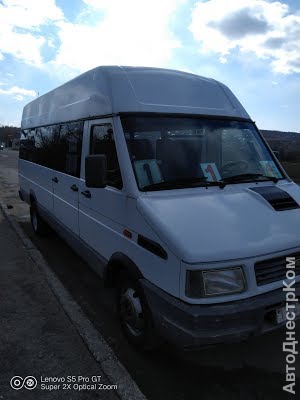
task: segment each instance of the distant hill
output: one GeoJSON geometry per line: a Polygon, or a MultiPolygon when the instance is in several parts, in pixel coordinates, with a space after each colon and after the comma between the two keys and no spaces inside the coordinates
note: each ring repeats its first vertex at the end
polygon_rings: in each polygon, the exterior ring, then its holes
{"type": "Polygon", "coordinates": [[[264,136],[265,137],[270,139],[283,138],[283,139],[288,138],[294,138],[299,139],[300,137],[300,132],[281,131],[271,130],[264,130],[260,129],[260,131],[264,136]]]}
{"type": "Polygon", "coordinates": [[[278,151],[280,156],[280,160],[290,162],[300,161],[300,132],[287,132],[271,130],[260,130],[270,146],[274,151],[278,151]]]}

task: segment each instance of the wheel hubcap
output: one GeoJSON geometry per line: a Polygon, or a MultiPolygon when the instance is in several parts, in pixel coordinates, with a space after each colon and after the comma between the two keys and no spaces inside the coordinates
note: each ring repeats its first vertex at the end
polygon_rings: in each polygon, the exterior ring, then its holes
{"type": "Polygon", "coordinates": [[[142,308],[140,300],[135,290],[131,288],[126,288],[128,289],[124,290],[121,296],[120,305],[121,313],[121,317],[126,324],[130,332],[135,336],[141,335],[144,329],[144,321],[142,308]]]}

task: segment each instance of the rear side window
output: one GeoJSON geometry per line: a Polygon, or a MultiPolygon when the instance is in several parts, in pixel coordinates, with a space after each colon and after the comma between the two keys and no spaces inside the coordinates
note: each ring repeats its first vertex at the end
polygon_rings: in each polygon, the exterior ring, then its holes
{"type": "Polygon", "coordinates": [[[52,169],[55,169],[56,163],[56,158],[55,156],[57,140],[59,135],[60,125],[53,125],[36,129],[35,140],[35,163],[39,164],[52,169]]]}
{"type": "Polygon", "coordinates": [[[19,157],[28,161],[50,168],[55,169],[56,163],[56,159],[55,154],[57,142],[59,134],[60,126],[58,125],[54,125],[50,126],[34,129],[26,130],[22,131],[20,142],[20,150],[19,157]]]}
{"type": "Polygon", "coordinates": [[[75,122],[59,125],[53,125],[34,129],[24,130],[22,132],[20,142],[20,151],[19,156],[20,158],[76,177],[80,177],[80,170],[82,143],[83,131],[83,122],[75,122]]]}
{"type": "Polygon", "coordinates": [[[83,126],[83,122],[75,122],[61,125],[61,127],[58,144],[57,143],[56,160],[57,165],[55,169],[59,171],[79,178],[80,176],[81,153],[82,149],[83,126]]]}
{"type": "Polygon", "coordinates": [[[107,185],[120,189],[122,188],[123,184],[120,170],[118,160],[114,138],[112,126],[111,124],[104,124],[102,125],[96,125],[92,126],[91,130],[90,149],[90,154],[105,154],[107,158],[107,185]]]}
{"type": "Polygon", "coordinates": [[[29,161],[34,162],[35,156],[35,129],[26,129],[21,132],[20,143],[19,158],[22,159],[29,161]]]}

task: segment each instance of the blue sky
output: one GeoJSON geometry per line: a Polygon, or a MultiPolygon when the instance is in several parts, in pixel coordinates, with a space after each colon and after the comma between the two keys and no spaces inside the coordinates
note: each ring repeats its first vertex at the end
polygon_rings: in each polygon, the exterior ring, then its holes
{"type": "Polygon", "coordinates": [[[242,0],[73,0],[0,0],[0,124],[10,124],[19,125],[23,106],[37,96],[43,94],[79,74],[98,65],[136,65],[164,67],[178,69],[217,79],[229,86],[261,129],[273,129],[300,132],[300,5],[298,1],[242,0]]]}

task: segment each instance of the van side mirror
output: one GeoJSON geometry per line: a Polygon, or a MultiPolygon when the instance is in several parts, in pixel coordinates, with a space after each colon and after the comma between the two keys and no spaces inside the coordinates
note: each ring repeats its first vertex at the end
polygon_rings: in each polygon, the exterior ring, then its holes
{"type": "Polygon", "coordinates": [[[280,160],[280,152],[278,151],[273,151],[273,153],[278,160],[280,160]]]}
{"type": "Polygon", "coordinates": [[[87,187],[92,188],[103,188],[106,186],[107,168],[107,160],[106,155],[102,154],[95,155],[90,155],[85,158],[85,183],[87,187]]]}

